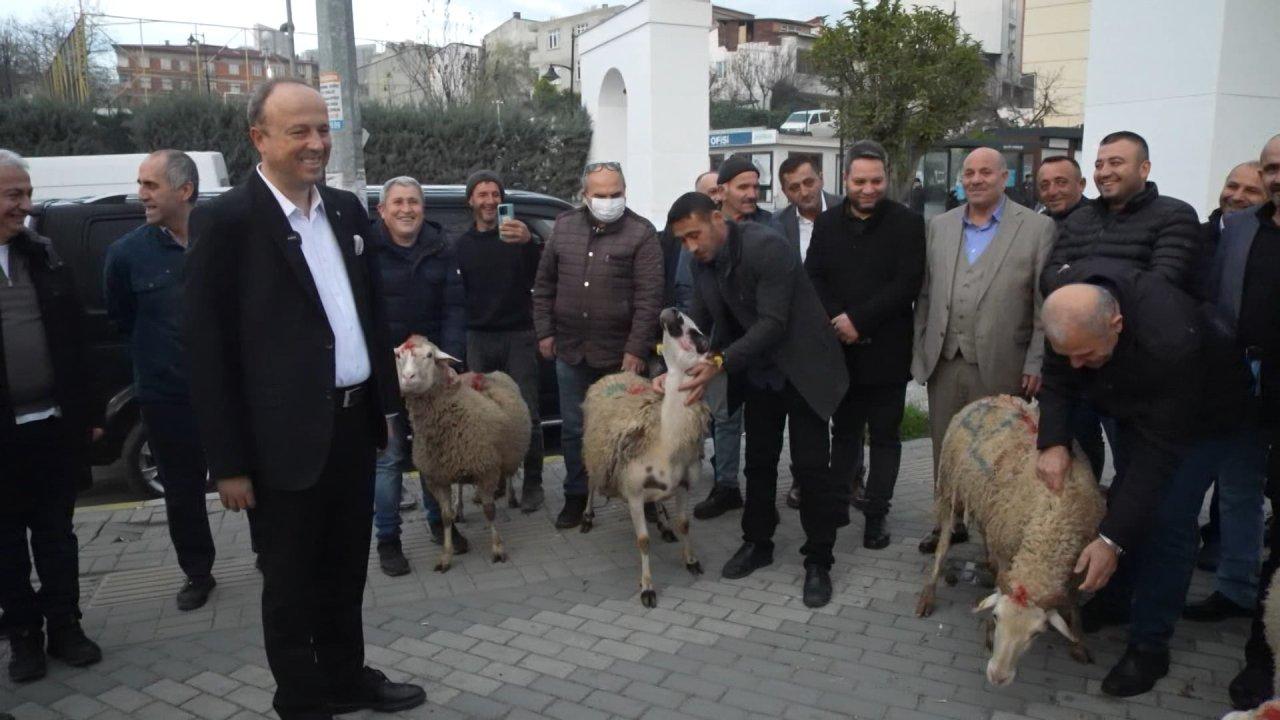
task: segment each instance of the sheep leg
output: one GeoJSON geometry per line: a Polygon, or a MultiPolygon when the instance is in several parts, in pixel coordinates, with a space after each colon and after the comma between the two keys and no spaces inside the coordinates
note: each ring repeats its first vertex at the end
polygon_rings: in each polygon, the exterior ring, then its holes
{"type": "Polygon", "coordinates": [[[669,543],[677,541],[676,533],[671,529],[670,517],[665,505],[662,501],[655,501],[655,508],[656,524],[663,541],[669,543]]]}
{"type": "Polygon", "coordinates": [[[586,505],[580,525],[580,533],[588,533],[594,526],[595,513],[594,508],[594,500],[595,488],[589,485],[586,505]]]}
{"type": "Polygon", "coordinates": [[[648,608],[656,607],[656,592],[653,588],[650,570],[649,545],[649,533],[643,510],[643,497],[632,497],[627,499],[628,507],[635,530],[637,547],[640,553],[641,561],[641,599],[642,605],[648,608]]]}
{"type": "Polygon", "coordinates": [[[449,497],[449,504],[455,505],[455,523],[465,523],[464,509],[465,505],[464,498],[464,485],[459,485],[455,487],[457,492],[455,501],[452,488],[449,497]]]}
{"type": "Polygon", "coordinates": [[[482,508],[491,537],[492,562],[497,563],[506,561],[507,557],[502,539],[497,529],[495,520],[496,514],[495,500],[492,492],[484,492],[482,496],[482,508]]]}
{"type": "Polygon", "coordinates": [[[441,573],[449,571],[454,552],[453,543],[453,527],[455,520],[455,506],[453,500],[453,486],[451,484],[442,486],[436,485],[429,486],[429,490],[432,494],[440,508],[443,528],[443,540],[440,558],[434,570],[441,573]]]}
{"type": "Polygon", "coordinates": [[[935,553],[934,564],[931,575],[921,592],[917,604],[916,613],[918,617],[927,617],[933,613],[936,594],[936,584],[940,574],[951,543],[951,534],[955,523],[956,509],[953,497],[940,496],[938,501],[939,507],[939,514],[941,518],[939,540],[935,553]]]}
{"type": "Polygon", "coordinates": [[[675,510],[676,514],[675,527],[683,542],[683,557],[686,569],[692,574],[696,576],[703,574],[703,569],[693,550],[690,535],[690,516],[688,510],[688,492],[686,488],[686,484],[682,483],[675,493],[675,510]]]}
{"type": "Polygon", "coordinates": [[[1068,615],[1069,625],[1072,631],[1076,635],[1077,641],[1071,644],[1069,652],[1072,659],[1081,664],[1092,664],[1094,660],[1091,653],[1085,644],[1079,603],[1073,600],[1068,615]]]}

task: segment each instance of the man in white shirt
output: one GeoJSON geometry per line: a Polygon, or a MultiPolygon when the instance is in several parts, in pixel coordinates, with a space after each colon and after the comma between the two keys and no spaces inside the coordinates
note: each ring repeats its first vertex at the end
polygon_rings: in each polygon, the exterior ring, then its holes
{"type": "Polygon", "coordinates": [[[798,246],[802,262],[807,254],[816,218],[827,209],[841,204],[843,198],[826,192],[823,188],[823,179],[820,169],[815,165],[816,157],[798,155],[787,158],[781,165],[778,173],[783,192],[790,204],[777,214],[777,220],[787,237],[798,246]]]}
{"type": "Polygon", "coordinates": [[[277,684],[273,705],[282,720],[323,720],[356,710],[399,711],[423,704],[426,695],[418,686],[390,682],[381,672],[365,666],[361,609],[371,535],[375,455],[387,440],[387,418],[400,410],[393,358],[375,299],[364,244],[372,232],[363,202],[352,194],[320,186],[331,145],[326,107],[318,92],[297,80],[275,79],[257,89],[248,106],[250,136],[263,160],[248,181],[192,212],[192,250],[187,264],[186,327],[192,397],[211,474],[226,508],[249,511],[263,571],[263,628],[268,661],[277,684]]]}

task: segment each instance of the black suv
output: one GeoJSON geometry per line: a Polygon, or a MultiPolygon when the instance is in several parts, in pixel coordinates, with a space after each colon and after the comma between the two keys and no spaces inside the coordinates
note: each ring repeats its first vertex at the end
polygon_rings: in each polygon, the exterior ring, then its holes
{"type": "MultiPolygon", "coordinates": [[[[144,209],[135,196],[118,195],[75,201],[53,201],[37,205],[29,221],[35,231],[52,239],[56,251],[70,267],[88,315],[89,362],[96,372],[91,386],[106,407],[106,434],[94,447],[94,464],[109,465],[124,457],[130,486],[136,491],[151,496],[163,495],[134,397],[128,343],[107,318],[102,285],[104,258],[109,245],[144,222],[144,209]]],[[[539,247],[548,239],[556,216],[573,207],[563,200],[536,193],[512,190],[506,192],[506,201],[514,204],[517,217],[528,225],[539,247]]],[[[471,210],[466,206],[464,186],[424,186],[425,213],[429,220],[442,224],[454,238],[471,223],[471,210]]],[[[544,431],[559,429],[558,396],[554,366],[543,359],[541,368],[540,407],[544,431]]],[[[370,187],[367,192],[369,211],[372,218],[381,195],[381,187],[370,187]]],[[[217,193],[201,193],[201,201],[214,197],[217,193]]]]}

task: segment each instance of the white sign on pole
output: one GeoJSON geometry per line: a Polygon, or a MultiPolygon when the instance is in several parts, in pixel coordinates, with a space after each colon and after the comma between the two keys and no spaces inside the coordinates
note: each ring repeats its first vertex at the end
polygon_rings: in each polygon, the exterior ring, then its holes
{"type": "Polygon", "coordinates": [[[322,72],[319,76],[319,90],[325,102],[331,131],[339,131],[343,129],[344,123],[344,117],[341,99],[341,76],[336,72],[322,72]]]}

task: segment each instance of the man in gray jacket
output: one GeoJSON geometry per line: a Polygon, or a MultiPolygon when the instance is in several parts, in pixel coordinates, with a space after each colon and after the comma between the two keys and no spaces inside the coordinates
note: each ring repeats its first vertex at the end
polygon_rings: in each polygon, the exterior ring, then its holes
{"type": "Polygon", "coordinates": [[[654,345],[664,289],[664,267],[662,250],[651,222],[625,208],[625,178],[618,162],[588,164],[583,173],[584,207],[563,213],[557,220],[539,263],[533,294],[534,321],[542,357],[556,360],[566,475],[564,487],[565,504],[555,523],[558,529],[579,526],[587,498],[587,478],[581,455],[583,426],[582,403],[589,386],[604,375],[625,370],[645,375],[647,358],[654,345]]]}
{"type": "Polygon", "coordinates": [[[807,539],[800,552],[805,556],[804,604],[814,608],[828,604],[831,596],[830,570],[837,529],[848,523],[848,488],[831,478],[828,422],[848,387],[848,377],[839,344],[798,256],[781,234],[763,224],[730,222],[708,196],[693,191],[678,198],[667,216],[668,226],[691,254],[694,289],[691,317],[701,328],[711,328],[712,360],[689,371],[690,401],[700,401],[707,385],[723,372],[728,373],[730,405],[744,401],[746,502],[742,521],[744,543],[724,567],[721,575],[730,579],[742,578],[773,562],[773,534],[779,521],[776,505],[777,464],[782,450],[784,425],[789,425],[793,477],[802,486],[800,516],[807,539]]]}

